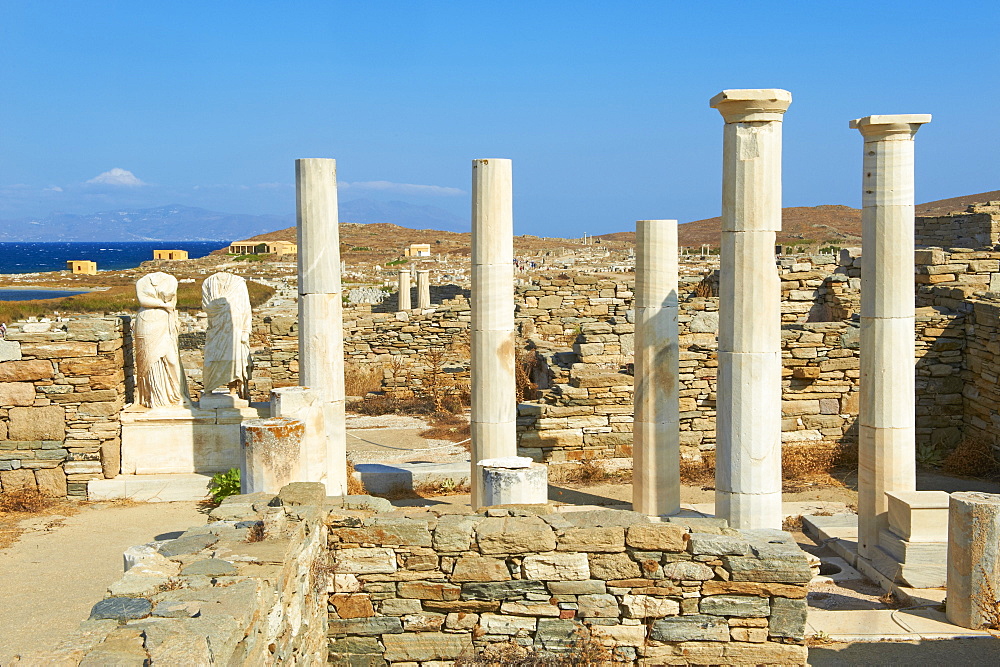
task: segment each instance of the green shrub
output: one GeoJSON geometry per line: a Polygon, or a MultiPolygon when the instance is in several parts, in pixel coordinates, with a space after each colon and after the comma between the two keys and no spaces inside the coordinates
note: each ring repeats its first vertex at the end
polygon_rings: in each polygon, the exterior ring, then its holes
{"type": "Polygon", "coordinates": [[[235,467],[225,472],[216,473],[211,479],[209,483],[210,494],[213,502],[217,505],[221,503],[226,497],[233,495],[239,495],[241,491],[240,469],[235,467]]]}

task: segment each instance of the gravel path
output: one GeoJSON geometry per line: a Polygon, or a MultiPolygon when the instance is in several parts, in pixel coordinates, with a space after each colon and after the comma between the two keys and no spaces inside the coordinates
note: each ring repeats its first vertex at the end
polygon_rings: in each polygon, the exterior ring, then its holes
{"type": "Polygon", "coordinates": [[[80,511],[70,516],[48,515],[22,522],[28,529],[14,545],[0,551],[0,666],[8,665],[14,656],[27,651],[49,648],[76,628],[88,615],[93,604],[104,597],[106,588],[123,574],[122,552],[128,547],[157,539],[167,539],[192,526],[205,523],[206,517],[195,502],[125,504],[101,503],[83,506],[80,511]]]}

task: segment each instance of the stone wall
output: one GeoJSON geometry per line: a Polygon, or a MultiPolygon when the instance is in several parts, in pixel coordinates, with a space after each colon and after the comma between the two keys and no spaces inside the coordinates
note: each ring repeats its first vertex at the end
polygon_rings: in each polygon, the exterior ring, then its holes
{"type": "Polygon", "coordinates": [[[326,664],[326,598],[329,575],[326,563],[325,489],[319,484],[298,483],[287,486],[280,493],[231,496],[210,514],[210,524],[189,529],[178,538],[130,548],[125,554],[129,568],[123,577],[109,586],[107,597],[94,605],[89,619],[51,650],[22,657],[22,664],[97,665],[127,664],[204,665],[326,664]]]}
{"type": "Polygon", "coordinates": [[[965,357],[967,370],[963,389],[965,421],[965,437],[985,439],[1000,454],[1000,440],[997,436],[1000,431],[1000,348],[1000,302],[976,302],[969,316],[970,324],[977,334],[969,339],[965,357]]]}
{"type": "Polygon", "coordinates": [[[124,317],[94,317],[55,322],[19,322],[9,326],[5,340],[0,340],[0,486],[4,492],[20,488],[36,488],[49,496],[86,496],[88,480],[118,474],[120,459],[120,432],[119,413],[126,400],[126,388],[131,392],[132,358],[128,334],[129,319],[124,317]]]}
{"type": "Polygon", "coordinates": [[[980,248],[996,246],[1000,241],[1000,201],[975,204],[968,207],[966,213],[931,217],[915,217],[915,241],[918,246],[936,246],[944,248],[980,248]]]}
{"type": "Polygon", "coordinates": [[[729,530],[720,519],[694,519],[652,524],[643,514],[614,510],[557,512],[552,506],[524,506],[516,509],[494,508],[483,514],[432,514],[422,511],[409,517],[334,510],[329,517],[329,543],[335,584],[329,607],[330,660],[347,664],[434,664],[512,644],[541,653],[573,652],[586,643],[601,645],[622,662],[652,665],[688,661],[700,664],[805,664],[807,651],[804,645],[807,584],[813,575],[809,561],[787,532],[729,530]]]}

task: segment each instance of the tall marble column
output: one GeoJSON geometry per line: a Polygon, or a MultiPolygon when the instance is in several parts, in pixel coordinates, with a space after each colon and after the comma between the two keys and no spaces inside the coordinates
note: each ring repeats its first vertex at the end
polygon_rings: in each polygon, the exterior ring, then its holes
{"type": "Polygon", "coordinates": [[[929,114],[870,116],[850,121],[850,126],[859,130],[864,137],[863,178],[860,363],[858,518],[859,522],[858,554],[869,557],[877,546],[880,530],[888,526],[888,506],[885,491],[915,491],[914,266],[914,136],[921,125],[932,120],[929,114]]]}
{"type": "Polygon", "coordinates": [[[791,93],[778,89],[725,90],[711,99],[711,103],[724,117],[722,238],[721,245],[716,460],[716,513],[736,528],[780,528],[782,521],[781,492],[781,390],[780,287],[774,252],[776,234],[781,228],[781,121],[791,101],[791,93]]]}
{"type": "Polygon", "coordinates": [[[410,281],[411,275],[409,269],[398,271],[398,311],[407,311],[411,309],[411,304],[410,281]]]}
{"type": "Polygon", "coordinates": [[[300,385],[317,390],[322,398],[326,432],[325,479],[311,479],[303,481],[324,481],[330,495],[346,494],[346,445],[343,332],[336,169],[336,161],[332,159],[312,158],[296,160],[297,225],[299,310],[299,365],[300,385]]]}
{"type": "Polygon", "coordinates": [[[510,159],[476,159],[472,165],[472,227],[471,362],[472,507],[480,508],[483,497],[478,460],[516,456],[516,412],[513,245],[512,184],[512,164],[510,159]]]}
{"type": "Polygon", "coordinates": [[[652,516],[665,516],[677,513],[680,508],[679,384],[677,220],[645,220],[636,222],[635,343],[633,454],[633,510],[652,516]]]}
{"type": "Polygon", "coordinates": [[[431,307],[430,292],[430,270],[417,270],[417,305],[418,309],[428,309],[431,307]]]}

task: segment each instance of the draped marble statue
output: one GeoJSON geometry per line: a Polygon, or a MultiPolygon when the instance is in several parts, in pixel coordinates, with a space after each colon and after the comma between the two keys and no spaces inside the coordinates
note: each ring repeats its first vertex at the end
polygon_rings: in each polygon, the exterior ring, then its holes
{"type": "Polygon", "coordinates": [[[244,399],[250,398],[248,385],[251,364],[249,340],[251,329],[251,307],[246,282],[242,277],[227,273],[216,273],[205,280],[202,289],[202,309],[207,313],[208,321],[204,354],[203,395],[207,395],[219,387],[228,387],[230,392],[244,399]]]}
{"type": "Polygon", "coordinates": [[[190,401],[187,391],[186,380],[180,358],[178,343],[179,325],[176,310],[178,281],[172,275],[156,271],[141,278],[136,282],[136,294],[140,306],[134,328],[134,342],[136,377],[136,394],[138,403],[149,408],[189,405],[190,401]]]}

